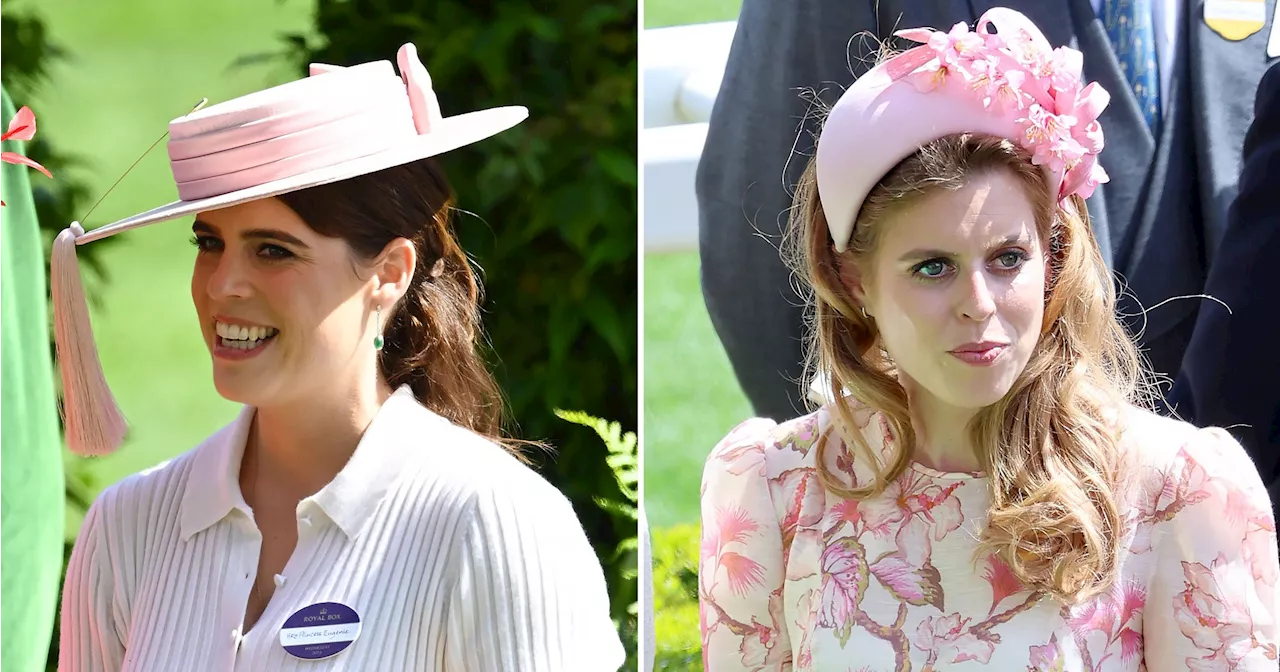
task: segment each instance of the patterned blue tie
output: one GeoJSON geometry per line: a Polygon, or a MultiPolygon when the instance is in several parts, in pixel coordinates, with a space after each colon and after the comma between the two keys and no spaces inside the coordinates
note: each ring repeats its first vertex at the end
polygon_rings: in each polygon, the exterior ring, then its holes
{"type": "Polygon", "coordinates": [[[1155,136],[1159,136],[1160,108],[1160,83],[1158,71],[1151,0],[1102,0],[1100,16],[1124,74],[1127,79],[1150,129],[1155,136]]]}

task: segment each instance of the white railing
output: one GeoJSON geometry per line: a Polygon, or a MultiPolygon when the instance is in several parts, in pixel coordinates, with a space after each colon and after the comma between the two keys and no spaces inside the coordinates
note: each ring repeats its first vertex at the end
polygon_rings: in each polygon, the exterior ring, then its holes
{"type": "Polygon", "coordinates": [[[644,30],[641,35],[644,93],[640,147],[644,173],[644,234],[646,251],[692,250],[697,248],[697,210],[694,187],[697,164],[704,143],[711,110],[722,79],[736,22],[720,22],[644,30]]]}

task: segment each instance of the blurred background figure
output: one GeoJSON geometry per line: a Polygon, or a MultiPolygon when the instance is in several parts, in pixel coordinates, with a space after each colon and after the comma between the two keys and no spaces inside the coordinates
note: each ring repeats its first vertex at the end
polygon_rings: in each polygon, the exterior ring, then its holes
{"type": "MultiPolygon", "coordinates": [[[[2,459],[0,491],[3,567],[2,581],[3,603],[0,656],[5,671],[28,672],[44,669],[56,611],[63,552],[63,515],[64,481],[52,359],[50,354],[45,269],[29,168],[6,160],[2,165],[4,207],[0,208],[0,300],[2,395],[0,402],[0,442],[2,459]]],[[[8,128],[18,110],[4,88],[0,128],[8,128]]],[[[3,152],[26,155],[24,143],[11,138],[3,142],[3,152]]]]}
{"type": "MultiPolygon", "coordinates": [[[[624,474],[607,465],[608,451],[594,431],[557,417],[556,409],[583,411],[633,430],[637,421],[636,49],[637,11],[635,0],[569,0],[551,5],[515,0],[485,7],[461,0],[303,0],[173,3],[162,0],[126,0],[108,5],[62,0],[16,0],[3,4],[3,81],[17,101],[39,112],[41,129],[31,155],[52,170],[57,180],[35,176],[33,193],[46,251],[53,234],[80,218],[87,230],[177,197],[162,141],[85,217],[91,208],[155,141],[168,123],[207,96],[211,104],[303,76],[308,62],[347,64],[385,58],[404,42],[419,44],[445,109],[477,109],[519,98],[530,110],[529,122],[481,148],[442,161],[460,201],[485,218],[458,213],[459,243],[486,269],[484,315],[489,343],[485,355],[508,398],[515,435],[554,445],[555,457],[537,458],[539,471],[570,498],[606,571],[613,617],[635,666],[637,526],[633,496],[618,484],[624,474]]],[[[179,220],[79,249],[103,365],[132,430],[119,453],[93,460],[66,457],[66,538],[77,533],[88,501],[121,477],[169,459],[233,419],[238,407],[217,395],[188,289],[196,249],[190,243],[190,220],[179,220]]]]}
{"type": "Polygon", "coordinates": [[[1280,333],[1280,314],[1276,298],[1280,291],[1271,261],[1280,257],[1280,124],[1280,62],[1269,67],[1257,91],[1254,120],[1245,139],[1239,193],[1229,212],[1225,232],[1210,271],[1204,292],[1225,302],[1231,310],[1207,303],[1202,308],[1177,381],[1169,397],[1169,404],[1198,424],[1230,427],[1253,458],[1268,489],[1274,510],[1280,512],[1280,355],[1275,352],[1275,334],[1280,333]]]}

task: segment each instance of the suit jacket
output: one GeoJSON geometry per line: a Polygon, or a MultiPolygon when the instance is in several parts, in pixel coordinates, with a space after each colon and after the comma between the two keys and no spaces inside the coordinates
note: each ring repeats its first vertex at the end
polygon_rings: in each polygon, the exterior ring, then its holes
{"type": "Polygon", "coordinates": [[[1223,238],[1212,264],[1205,291],[1227,303],[1231,312],[1211,303],[1203,306],[1169,402],[1179,414],[1201,425],[1227,426],[1250,453],[1270,493],[1273,505],[1280,504],[1280,356],[1275,339],[1280,332],[1280,280],[1274,262],[1280,258],[1280,63],[1269,68],[1259,88],[1255,104],[1256,117],[1246,136],[1238,196],[1230,209],[1223,238]]]}
{"type": "Polygon", "coordinates": [[[1107,144],[1099,160],[1112,178],[1088,201],[1096,235],[1104,255],[1127,290],[1120,306],[1156,371],[1175,376],[1202,301],[1188,298],[1153,307],[1171,297],[1199,293],[1205,284],[1208,263],[1224,234],[1228,205],[1234,197],[1244,134],[1253,115],[1249,99],[1266,67],[1265,43],[1277,0],[1266,0],[1267,27],[1243,41],[1227,41],[1204,24],[1202,2],[1193,2],[1182,12],[1171,86],[1161,94],[1171,103],[1162,119],[1160,138],[1153,137],[1125,80],[1104,29],[1087,0],[847,0],[843,2],[744,0],[722,85],[716,100],[697,176],[703,287],[709,313],[745,390],[762,416],[779,417],[800,408],[802,363],[803,313],[775,247],[794,184],[813,150],[814,115],[799,91],[808,87],[824,105],[833,104],[846,84],[870,67],[874,40],[903,28],[927,26],[945,30],[958,21],[973,22],[992,6],[1007,6],[1027,14],[1054,45],[1072,45],[1084,54],[1084,77],[1105,87],[1113,98],[1100,118],[1107,144]]]}

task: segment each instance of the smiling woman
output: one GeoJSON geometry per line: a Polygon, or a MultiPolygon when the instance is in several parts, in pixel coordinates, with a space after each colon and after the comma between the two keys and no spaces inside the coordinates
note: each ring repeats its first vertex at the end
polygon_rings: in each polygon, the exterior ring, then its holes
{"type": "Polygon", "coordinates": [[[63,596],[59,668],[64,670],[185,669],[196,659],[209,669],[282,669],[295,660],[333,659],[325,669],[614,670],[625,655],[609,611],[609,596],[599,561],[567,498],[525,465],[517,443],[502,435],[502,395],[481,358],[480,288],[466,256],[453,237],[450,186],[432,157],[505,131],[525,119],[525,108],[496,108],[444,118],[411,44],[399,52],[399,77],[385,60],[346,68],[315,64],[310,77],[211,107],[172,121],[169,153],[181,200],[87,233],[73,224],[55,242],[53,283],[69,442],[81,454],[113,451],[124,429],[95,355],[75,261],[75,246],[142,225],[194,214],[191,292],[219,394],[244,406],[238,418],[191,451],[111,486],[92,504],[70,557],[63,596]],[[345,130],[355,120],[370,130],[354,139],[345,130]],[[191,613],[203,614],[200,627],[189,627],[191,613]]]}

